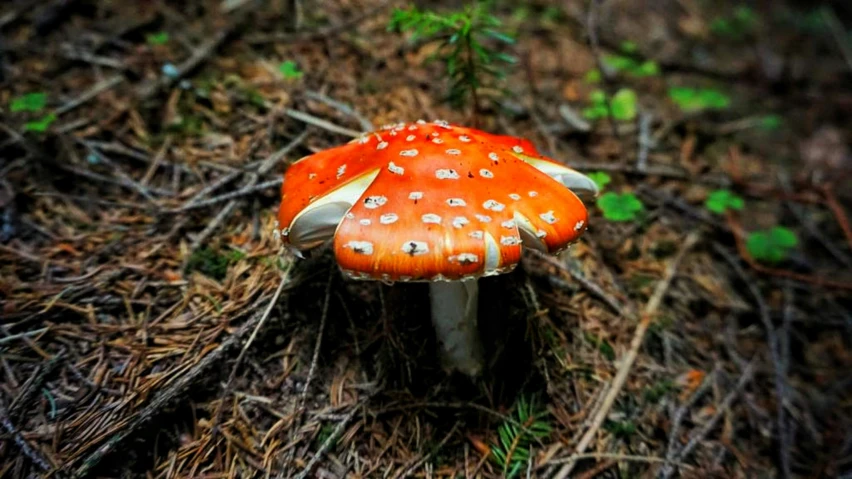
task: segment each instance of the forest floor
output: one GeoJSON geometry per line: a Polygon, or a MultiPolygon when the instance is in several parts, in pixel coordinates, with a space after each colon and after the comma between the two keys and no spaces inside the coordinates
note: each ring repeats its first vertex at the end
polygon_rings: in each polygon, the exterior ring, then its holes
{"type": "Polygon", "coordinates": [[[579,243],[557,257],[527,254],[513,273],[482,281],[481,329],[491,363],[478,381],[447,375],[439,365],[423,287],[344,280],[328,251],[300,261],[281,249],[272,234],[283,173],[289,163],[381,125],[424,118],[471,124],[470,111],[449,106],[444,65],[427,61],[435,46],[387,29],[392,12],[405,2],[383,0],[134,2],[82,0],[13,1],[0,6],[0,478],[51,477],[839,477],[852,475],[852,233],[847,213],[852,197],[852,9],[843,2],[764,2],[765,10],[729,2],[643,0],[492,2],[491,11],[517,40],[507,51],[518,58],[499,90],[482,94],[479,128],[528,138],[550,156],[593,176],[609,195],[606,203],[589,203],[589,228],[579,243]]]}

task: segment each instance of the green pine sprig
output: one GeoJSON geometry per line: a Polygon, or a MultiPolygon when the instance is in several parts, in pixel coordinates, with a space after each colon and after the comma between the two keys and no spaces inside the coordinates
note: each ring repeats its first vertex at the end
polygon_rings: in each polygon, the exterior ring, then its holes
{"type": "Polygon", "coordinates": [[[422,10],[413,6],[407,9],[395,9],[388,27],[391,31],[408,32],[412,42],[438,42],[438,50],[429,60],[440,60],[445,66],[449,79],[448,100],[455,108],[463,108],[472,103],[474,118],[481,109],[479,90],[493,86],[507,76],[505,67],[517,63],[514,57],[502,51],[499,47],[514,43],[514,38],[499,30],[503,23],[488,11],[490,2],[478,2],[458,12],[440,13],[422,10]]]}
{"type": "Polygon", "coordinates": [[[492,445],[491,449],[494,462],[502,468],[502,476],[509,478],[517,476],[527,465],[531,459],[531,449],[533,444],[550,435],[552,427],[548,419],[548,411],[539,407],[535,398],[529,399],[521,397],[517,403],[511,420],[507,420],[498,428],[498,442],[492,445]]]}

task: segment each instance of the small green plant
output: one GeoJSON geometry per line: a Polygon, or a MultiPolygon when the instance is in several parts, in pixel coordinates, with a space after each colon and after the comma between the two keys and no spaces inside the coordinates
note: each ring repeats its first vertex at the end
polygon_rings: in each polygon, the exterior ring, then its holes
{"type": "Polygon", "coordinates": [[[499,442],[492,445],[492,457],[496,464],[502,468],[502,477],[510,478],[515,477],[522,471],[526,469],[528,462],[532,460],[531,453],[531,447],[533,443],[549,436],[552,430],[548,417],[548,412],[544,409],[540,409],[535,398],[527,399],[521,396],[516,405],[515,412],[510,420],[505,421],[498,429],[499,442]]]}
{"type": "Polygon", "coordinates": [[[621,73],[634,77],[643,77],[656,76],[660,74],[659,64],[652,60],[648,60],[640,61],[630,56],[622,55],[606,55],[602,57],[602,63],[607,67],[615,71],[621,73]]]}
{"type": "Polygon", "coordinates": [[[608,173],[601,171],[595,171],[597,172],[592,172],[587,175],[597,186],[601,192],[611,181],[611,177],[608,173]]]}
{"type": "Polygon", "coordinates": [[[759,21],[758,15],[750,7],[742,5],[736,8],[731,16],[717,17],[710,25],[710,30],[717,35],[734,39],[741,39],[753,31],[756,27],[759,21]]]}
{"type": "Polygon", "coordinates": [[[421,10],[413,6],[407,9],[395,9],[388,27],[391,31],[410,32],[412,42],[425,41],[438,42],[438,50],[429,60],[439,59],[444,64],[450,81],[447,99],[454,107],[462,108],[471,103],[475,120],[480,108],[480,90],[505,78],[507,73],[504,67],[516,63],[516,58],[500,51],[500,46],[514,43],[513,37],[499,30],[502,25],[500,20],[488,12],[490,2],[478,2],[458,12],[442,13],[421,10]]]}
{"type": "Polygon", "coordinates": [[[295,80],[299,79],[303,77],[303,72],[299,68],[297,64],[292,60],[286,60],[280,64],[278,69],[285,79],[290,80],[295,80]]]}
{"type": "MultiPolygon", "coordinates": [[[[333,436],[335,428],[335,424],[325,423],[321,428],[316,438],[316,443],[321,446],[322,445],[333,436]]],[[[333,449],[337,442],[337,438],[331,440],[329,447],[333,449]]]]}
{"type": "MultiPolygon", "coordinates": [[[[652,60],[644,60],[638,56],[638,47],[636,43],[628,40],[621,43],[620,48],[622,53],[618,54],[611,54],[603,55],[601,59],[604,68],[609,71],[627,76],[636,78],[656,76],[660,75],[660,69],[658,63],[652,60]]],[[[587,72],[584,77],[585,82],[591,84],[600,82],[602,78],[601,71],[596,68],[587,72]]]]}
{"type": "Polygon", "coordinates": [[[609,361],[614,361],[616,357],[614,349],[610,343],[603,339],[591,333],[585,332],[584,335],[585,340],[597,348],[600,353],[609,361]]]}
{"type": "Polygon", "coordinates": [[[158,46],[165,45],[169,40],[169,36],[168,32],[162,31],[161,32],[151,33],[146,35],[146,41],[148,45],[153,46],[158,46]]]}
{"type": "Polygon", "coordinates": [[[725,214],[729,209],[734,210],[741,210],[744,206],[744,201],[741,197],[730,191],[725,189],[720,189],[710,193],[704,204],[707,209],[712,212],[718,214],[725,214]]]}
{"type": "Polygon", "coordinates": [[[618,222],[630,221],[635,220],[640,212],[644,210],[644,206],[640,199],[632,193],[624,193],[606,192],[598,198],[596,203],[603,213],[605,219],[618,222]]]}
{"type": "MultiPolygon", "coordinates": [[[[36,113],[40,112],[45,108],[47,101],[47,94],[43,92],[31,92],[15,98],[11,101],[10,106],[11,112],[27,112],[36,113]]],[[[38,119],[29,121],[24,124],[24,130],[34,132],[45,132],[56,119],[56,115],[52,112],[38,119]]]]}
{"type": "MultiPolygon", "coordinates": [[[[637,113],[637,94],[631,89],[624,88],[619,90],[612,98],[610,102],[613,117],[617,120],[631,120],[635,118],[637,113]]],[[[591,105],[583,110],[583,116],[590,120],[594,120],[607,117],[609,112],[606,102],[606,96],[603,91],[597,90],[590,94],[591,105]]]]}
{"type": "Polygon", "coordinates": [[[595,84],[601,82],[602,78],[602,74],[599,70],[595,68],[590,70],[585,73],[584,77],[584,81],[588,84],[595,84]]]}
{"type": "Polygon", "coordinates": [[[646,401],[651,404],[656,404],[668,393],[675,389],[675,382],[669,379],[665,379],[655,383],[645,389],[643,396],[646,401]]]}
{"type": "Polygon", "coordinates": [[[46,106],[47,94],[43,92],[31,92],[15,98],[11,101],[10,108],[11,112],[39,112],[46,106]]]}
{"type": "Polygon", "coordinates": [[[221,280],[225,278],[230,259],[227,255],[220,254],[215,250],[208,247],[196,249],[190,257],[187,263],[186,271],[198,271],[205,275],[217,280],[221,280]]]}
{"type": "Polygon", "coordinates": [[[781,128],[783,124],[783,120],[781,116],[773,114],[769,114],[771,115],[766,115],[760,118],[760,126],[763,130],[770,131],[775,131],[781,128]]]}
{"type": "Polygon", "coordinates": [[[613,421],[609,420],[604,423],[604,429],[612,433],[616,437],[622,439],[628,438],[636,433],[637,429],[636,424],[632,421],[627,420],[623,421],[613,421]]]}
{"type": "Polygon", "coordinates": [[[638,46],[634,41],[626,40],[621,42],[619,46],[622,51],[629,54],[635,54],[638,50],[638,46]]]}
{"type": "Polygon", "coordinates": [[[789,229],[781,226],[777,226],[768,230],[758,231],[750,233],[746,239],[746,248],[750,255],[756,260],[768,263],[778,263],[788,258],[790,251],[798,245],[798,239],[795,233],[789,229]]]}
{"type": "Polygon", "coordinates": [[[47,131],[51,124],[56,120],[56,116],[53,112],[41,118],[25,123],[24,127],[25,131],[29,131],[41,133],[47,131]]]}
{"type": "Polygon", "coordinates": [[[710,88],[697,88],[675,86],[668,89],[668,96],[683,112],[693,112],[708,109],[725,109],[730,105],[731,101],[729,96],[716,89],[710,88]]]}

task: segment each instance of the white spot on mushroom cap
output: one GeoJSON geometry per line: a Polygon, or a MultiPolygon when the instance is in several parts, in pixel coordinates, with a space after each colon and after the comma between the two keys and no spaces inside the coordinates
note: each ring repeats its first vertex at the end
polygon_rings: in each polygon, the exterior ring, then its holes
{"type": "Polygon", "coordinates": [[[437,169],[435,173],[437,179],[459,179],[459,174],[455,170],[451,169],[437,169]]]}
{"type": "Polygon", "coordinates": [[[452,224],[454,227],[459,229],[470,223],[470,222],[466,217],[462,216],[458,216],[454,218],[453,217],[452,224]]]}
{"type": "Polygon", "coordinates": [[[488,154],[489,159],[490,159],[495,162],[497,162],[499,161],[499,157],[496,153],[492,152],[488,154]]]}
{"type": "Polygon", "coordinates": [[[345,214],[345,218],[350,220],[355,218],[355,216],[352,212],[348,212],[345,214]]]}
{"type": "Polygon", "coordinates": [[[372,220],[364,218],[366,219],[360,219],[359,222],[361,225],[366,226],[370,225],[372,220]]]}
{"type": "Polygon", "coordinates": [[[366,241],[360,241],[354,240],[347,243],[342,247],[352,249],[354,253],[369,255],[373,254],[373,243],[366,241]]]}
{"type": "Polygon", "coordinates": [[[583,220],[579,220],[575,225],[574,229],[575,231],[579,231],[583,228],[584,224],[585,224],[583,220]]]}
{"type": "Polygon", "coordinates": [[[393,163],[394,162],[389,162],[388,166],[388,170],[392,173],[398,175],[400,175],[404,174],[404,168],[393,163]]]}
{"type": "Polygon", "coordinates": [[[441,144],[445,142],[442,139],[438,138],[434,138],[433,137],[432,142],[436,144],[441,144]]]}
{"type": "Polygon", "coordinates": [[[485,201],[482,206],[486,209],[493,211],[498,212],[502,211],[505,207],[505,205],[493,199],[490,199],[485,201]]]}
{"type": "Polygon", "coordinates": [[[388,213],[380,216],[379,220],[381,224],[391,224],[395,222],[399,219],[398,215],[394,213],[388,213]]]}
{"type": "Polygon", "coordinates": [[[492,221],[492,219],[490,216],[478,214],[475,214],[475,217],[481,222],[487,223],[492,221]]]}
{"type": "Polygon", "coordinates": [[[485,233],[481,230],[477,230],[469,233],[468,236],[474,239],[483,239],[485,233]]]}
{"type": "Polygon", "coordinates": [[[400,151],[399,155],[405,157],[413,157],[417,156],[419,152],[418,151],[417,149],[412,149],[408,150],[404,150],[400,151]]]}
{"type": "Polygon", "coordinates": [[[461,150],[457,149],[448,149],[444,152],[449,155],[457,156],[461,154],[461,150]]]}
{"type": "Polygon", "coordinates": [[[466,202],[461,198],[448,198],[446,201],[447,204],[452,207],[461,207],[466,206],[466,202]]]}
{"type": "Polygon", "coordinates": [[[547,235],[546,231],[540,229],[536,231],[536,236],[539,238],[545,238],[547,235]]]}
{"type": "Polygon", "coordinates": [[[382,141],[378,143],[376,149],[379,150],[385,149],[388,145],[388,142],[382,141]]]}
{"type": "Polygon", "coordinates": [[[387,197],[383,196],[370,196],[364,199],[364,204],[365,208],[371,209],[375,209],[383,205],[388,201],[387,197]]]}
{"type": "Polygon", "coordinates": [[[479,256],[475,254],[471,253],[462,253],[448,257],[448,261],[453,262],[457,262],[462,265],[466,265],[473,264],[479,262],[479,256]]]}
{"type": "Polygon", "coordinates": [[[345,164],[343,164],[337,169],[336,178],[339,179],[345,174],[346,169],[347,165],[345,164]]]}
{"type": "Polygon", "coordinates": [[[414,191],[409,194],[408,198],[412,200],[419,200],[423,198],[424,197],[424,193],[419,191],[414,191]]]}
{"type": "Polygon", "coordinates": [[[479,170],[479,174],[484,178],[488,178],[489,179],[494,177],[494,173],[489,170],[484,168],[479,170]]]}
{"type": "Polygon", "coordinates": [[[549,224],[553,224],[558,221],[557,220],[552,210],[546,212],[539,215],[540,218],[549,224]]]}
{"type": "Polygon", "coordinates": [[[402,244],[401,250],[405,253],[414,256],[422,255],[426,254],[430,251],[426,242],[410,240],[402,244]]]}
{"type": "Polygon", "coordinates": [[[462,142],[464,142],[466,143],[471,141],[469,137],[465,135],[460,135],[458,139],[462,142]]]}
{"type": "Polygon", "coordinates": [[[515,193],[512,193],[508,195],[511,199],[517,201],[521,199],[521,197],[520,195],[515,193]]]}
{"type": "Polygon", "coordinates": [[[519,237],[515,236],[501,236],[500,243],[505,246],[512,246],[517,245],[521,243],[521,239],[519,237]]]}
{"type": "Polygon", "coordinates": [[[515,146],[512,147],[512,148],[515,153],[523,153],[523,148],[517,145],[515,146]]]}
{"type": "Polygon", "coordinates": [[[440,224],[442,219],[439,215],[431,213],[428,213],[421,216],[423,223],[432,224],[440,224]]]}
{"type": "Polygon", "coordinates": [[[311,180],[315,179],[317,176],[317,174],[315,173],[309,173],[308,175],[308,179],[311,180]]]}
{"type": "Polygon", "coordinates": [[[538,196],[538,192],[534,191],[529,191],[528,193],[529,197],[534,197],[538,196]]]}
{"type": "Polygon", "coordinates": [[[414,135],[409,135],[406,137],[406,141],[412,141],[416,139],[416,136],[414,135]]]}
{"type": "Polygon", "coordinates": [[[515,221],[513,220],[507,220],[503,222],[502,221],[501,226],[508,229],[515,228],[517,225],[515,221]]]}

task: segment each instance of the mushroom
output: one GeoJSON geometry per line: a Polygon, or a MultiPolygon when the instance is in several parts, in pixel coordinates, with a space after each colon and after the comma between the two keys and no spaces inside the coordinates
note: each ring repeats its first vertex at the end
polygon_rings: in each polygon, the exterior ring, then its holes
{"type": "Polygon", "coordinates": [[[598,193],[595,183],[586,176],[539,154],[529,140],[492,134],[439,121],[428,123],[421,121],[387,126],[345,144],[300,159],[286,170],[276,231],[284,243],[299,253],[332,240],[335,258],[343,273],[350,278],[391,282],[429,281],[432,318],[445,367],[475,377],[483,369],[483,356],[477,328],[478,278],[512,271],[520,259],[522,246],[549,253],[559,252],[581,236],[587,225],[587,211],[579,197],[592,197],[598,193]]]}

